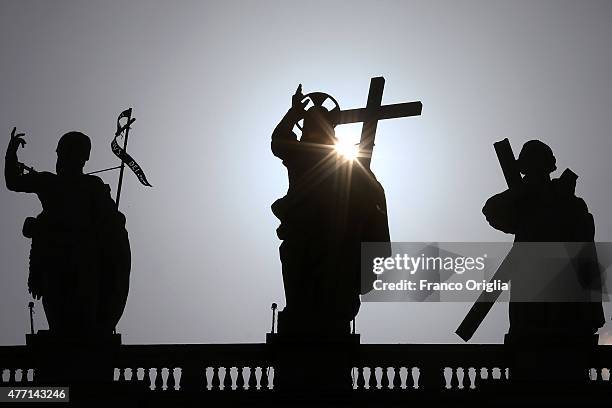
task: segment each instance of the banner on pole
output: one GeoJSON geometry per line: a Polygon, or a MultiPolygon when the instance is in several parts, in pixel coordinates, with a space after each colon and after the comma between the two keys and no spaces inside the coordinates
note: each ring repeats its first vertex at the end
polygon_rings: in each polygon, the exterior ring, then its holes
{"type": "Polygon", "coordinates": [[[129,129],[131,124],[136,120],[132,117],[131,119],[132,107],[123,111],[117,118],[117,130],[111,144],[112,152],[124,163],[129,167],[143,185],[151,187],[152,185],[149,183],[143,170],[133,157],[126,152],[118,143],[117,138],[129,129]],[[123,125],[121,125],[121,119],[127,118],[127,122],[123,125]]]}

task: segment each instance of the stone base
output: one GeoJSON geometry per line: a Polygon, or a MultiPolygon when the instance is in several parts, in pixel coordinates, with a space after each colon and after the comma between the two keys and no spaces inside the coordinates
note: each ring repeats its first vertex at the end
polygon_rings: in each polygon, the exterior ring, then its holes
{"type": "Polygon", "coordinates": [[[274,388],[282,392],[291,391],[339,391],[352,389],[352,382],[351,371],[353,358],[360,343],[360,335],[356,334],[336,335],[315,334],[301,335],[273,334],[267,333],[266,342],[270,347],[272,362],[274,369],[274,388]]]}
{"type": "Polygon", "coordinates": [[[306,313],[294,310],[289,310],[286,308],[278,313],[278,328],[277,333],[285,335],[302,335],[309,336],[313,333],[330,334],[337,336],[351,333],[350,322],[328,316],[323,313],[318,313],[310,311],[306,313]]]}
{"type": "Polygon", "coordinates": [[[39,330],[37,334],[26,334],[26,345],[33,358],[36,380],[37,384],[64,386],[80,386],[87,387],[112,382],[114,374],[114,356],[121,344],[121,334],[113,334],[97,337],[67,337],[55,335],[45,330],[39,330]]]}
{"type": "Polygon", "coordinates": [[[543,333],[535,335],[519,335],[508,333],[505,337],[504,342],[508,351],[508,363],[510,371],[510,380],[514,383],[546,383],[559,385],[564,383],[571,384],[582,384],[588,382],[590,357],[598,342],[598,335],[589,335],[570,337],[543,333]]]}

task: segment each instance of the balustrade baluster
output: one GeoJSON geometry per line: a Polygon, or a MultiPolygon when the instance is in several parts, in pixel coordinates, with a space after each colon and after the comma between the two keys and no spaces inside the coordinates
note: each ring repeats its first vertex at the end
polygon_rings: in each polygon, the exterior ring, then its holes
{"type": "Polygon", "coordinates": [[[420,368],[416,367],[411,367],[413,368],[408,368],[407,387],[410,385],[413,389],[420,389],[421,385],[420,384],[420,374],[421,376],[420,368]]]}
{"type": "Polygon", "coordinates": [[[202,377],[203,389],[207,391],[210,384],[208,378],[208,367],[204,366],[202,372],[202,377]]]}
{"type": "Polygon", "coordinates": [[[452,370],[450,367],[446,367],[442,369],[442,375],[444,383],[443,386],[444,389],[451,389],[452,387],[452,383],[451,385],[453,375],[452,370]]]}
{"type": "Polygon", "coordinates": [[[374,366],[369,366],[370,374],[368,381],[368,389],[371,390],[375,390],[377,386],[376,371],[376,367],[374,366]]]}
{"type": "Polygon", "coordinates": [[[162,373],[163,368],[161,367],[156,367],[155,389],[157,391],[162,391],[163,389],[163,371],[162,373]]]}
{"type": "Polygon", "coordinates": [[[451,367],[450,370],[450,389],[457,389],[459,388],[458,369],[457,367],[451,367]]]}
{"type": "Polygon", "coordinates": [[[488,367],[483,367],[481,371],[481,378],[487,381],[488,383],[491,379],[490,371],[488,367]],[[484,375],[482,374],[483,372],[484,370],[484,375]]]}
{"type": "Polygon", "coordinates": [[[476,389],[477,385],[478,373],[479,375],[478,370],[474,367],[470,367],[468,370],[468,376],[470,380],[470,384],[469,388],[472,389],[476,389]]]}

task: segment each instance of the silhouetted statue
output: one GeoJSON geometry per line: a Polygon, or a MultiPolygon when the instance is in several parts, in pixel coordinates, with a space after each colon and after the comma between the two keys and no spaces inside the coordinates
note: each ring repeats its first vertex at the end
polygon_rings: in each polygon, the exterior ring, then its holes
{"type": "Polygon", "coordinates": [[[16,134],[14,129],[7,149],[5,165],[5,178],[8,189],[18,192],[36,193],[44,210],[35,218],[27,218],[23,232],[25,236],[32,239],[28,288],[33,297],[42,300],[51,333],[72,337],[112,333],[123,312],[129,288],[130,250],[124,216],[118,210],[110,194],[110,188],[97,176],[83,174],[83,168],[90,155],[91,143],[89,137],[79,132],[68,132],[61,137],[57,146],[56,174],[48,172],[37,172],[19,163],[17,157],[17,147],[26,145],[22,134],[16,134]]]}
{"type": "MultiPolygon", "coordinates": [[[[595,229],[594,221],[583,199],[575,196],[574,192],[576,177],[569,169],[559,179],[551,179],[550,175],[556,168],[556,160],[550,147],[538,140],[532,140],[525,143],[516,162],[518,169],[524,176],[517,175],[518,183],[507,190],[492,197],[485,204],[483,212],[491,226],[506,233],[515,234],[515,243],[551,243],[539,246],[515,244],[512,264],[516,267],[510,268],[511,294],[509,309],[510,328],[507,338],[513,344],[531,344],[538,343],[588,347],[593,344],[595,333],[604,323],[601,299],[588,299],[589,294],[596,293],[600,289],[601,281],[593,245],[595,229]],[[583,243],[585,248],[575,255],[570,248],[566,267],[560,269],[550,268],[556,260],[545,255],[556,243],[572,248],[572,243],[583,243]]],[[[573,363],[567,356],[563,356],[564,366],[571,367],[573,363]]],[[[582,364],[582,360],[574,363],[582,364]]]]}
{"type": "Polygon", "coordinates": [[[273,203],[272,210],[282,223],[276,231],[282,241],[280,249],[286,306],[279,314],[279,333],[304,333],[349,334],[351,321],[356,315],[360,306],[359,294],[371,290],[371,281],[362,282],[360,276],[361,242],[389,242],[389,234],[384,190],[371,171],[357,161],[338,156],[334,148],[336,141],[332,114],[340,108],[329,110],[322,105],[331,96],[321,93],[308,94],[315,106],[305,111],[307,101],[299,86],[292,100],[292,106],[273,132],[271,145],[274,155],[282,159],[288,171],[289,187],[286,196],[273,203]],[[303,118],[302,136],[299,140],[292,129],[303,118]]]}

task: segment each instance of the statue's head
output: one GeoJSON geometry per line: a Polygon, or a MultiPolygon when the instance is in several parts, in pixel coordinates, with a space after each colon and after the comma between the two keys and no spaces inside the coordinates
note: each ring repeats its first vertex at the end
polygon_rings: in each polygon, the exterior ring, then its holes
{"type": "Polygon", "coordinates": [[[65,134],[59,140],[56,150],[57,155],[56,170],[57,174],[81,174],[85,164],[90,157],[91,145],[91,141],[88,136],[80,132],[73,131],[65,134]]]}
{"type": "Polygon", "coordinates": [[[556,159],[550,147],[546,144],[538,140],[530,140],[524,144],[518,158],[518,165],[521,173],[522,173],[527,177],[532,177],[536,178],[547,177],[556,169],[556,159]]]}
{"type": "Polygon", "coordinates": [[[305,112],[301,140],[308,143],[313,143],[329,145],[334,145],[336,141],[334,126],[330,117],[329,112],[324,106],[313,106],[305,112]]]}

